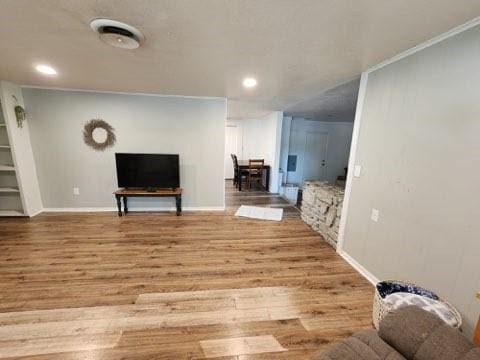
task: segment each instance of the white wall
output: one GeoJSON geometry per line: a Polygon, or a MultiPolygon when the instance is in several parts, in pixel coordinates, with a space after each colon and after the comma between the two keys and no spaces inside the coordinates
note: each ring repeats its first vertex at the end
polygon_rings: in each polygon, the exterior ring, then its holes
{"type": "Polygon", "coordinates": [[[262,118],[235,120],[227,120],[226,126],[235,126],[239,129],[240,143],[241,145],[237,154],[238,160],[259,159],[265,159],[265,163],[271,165],[270,187],[269,185],[270,192],[278,193],[279,180],[278,171],[280,164],[280,156],[281,134],[283,112],[274,112],[262,118]]]}
{"type": "MultiPolygon", "coordinates": [[[[223,165],[226,107],[225,99],[209,99],[174,97],[148,96],[106,93],[63,91],[24,88],[23,92],[30,123],[30,132],[44,208],[107,208],[116,206],[112,193],[117,186],[114,152],[178,153],[180,157],[181,186],[184,190],[183,205],[187,208],[224,208],[224,194],[223,165]],[[96,151],[84,144],[82,135],[83,127],[91,118],[101,118],[114,127],[117,139],[115,146],[104,151],[96,151]],[[73,195],[73,187],[80,187],[80,196],[73,195]]],[[[171,199],[132,199],[130,203],[132,210],[139,207],[170,207],[174,205],[171,199]]]]}
{"type": "MultiPolygon", "coordinates": [[[[287,174],[288,160],[290,141],[290,137],[292,121],[292,117],[288,116],[284,116],[282,124],[281,142],[280,157],[280,171],[281,179],[280,177],[281,184],[285,184],[287,181],[287,174]]],[[[284,194],[284,190],[282,186],[281,194],[284,194]]]]}
{"type": "Polygon", "coordinates": [[[29,131],[31,119],[30,115],[27,110],[27,119],[23,124],[23,128],[18,128],[14,108],[17,104],[13,96],[18,100],[18,105],[25,107],[21,89],[15,84],[3,81],[0,84],[0,92],[2,107],[5,115],[4,119],[7,125],[11,148],[13,161],[17,175],[17,182],[20,189],[23,208],[25,214],[31,216],[37,214],[43,208],[37,176],[37,173],[32,150],[29,131]]]}
{"type": "Polygon", "coordinates": [[[361,178],[353,178],[345,230],[344,251],[374,276],[380,279],[398,279],[410,281],[434,290],[458,308],[464,317],[466,333],[469,337],[480,312],[480,301],[475,299],[475,294],[480,288],[479,260],[480,256],[480,212],[479,208],[480,160],[480,28],[478,26],[368,74],[368,79],[361,117],[355,162],[363,167],[361,178]],[[373,207],[380,211],[379,222],[375,223],[369,219],[373,207]]]}
{"type": "MultiPolygon", "coordinates": [[[[335,182],[338,175],[344,175],[344,168],[347,167],[353,126],[353,122],[328,122],[309,120],[302,118],[292,118],[290,130],[290,135],[288,139],[284,137],[284,141],[289,141],[288,154],[293,155],[297,155],[297,167],[295,172],[288,172],[287,177],[289,183],[296,183],[301,186],[306,179],[304,177],[304,166],[306,135],[307,131],[320,131],[328,133],[328,140],[326,162],[326,170],[325,181],[335,182]]],[[[287,127],[283,130],[288,131],[287,127]]]]}

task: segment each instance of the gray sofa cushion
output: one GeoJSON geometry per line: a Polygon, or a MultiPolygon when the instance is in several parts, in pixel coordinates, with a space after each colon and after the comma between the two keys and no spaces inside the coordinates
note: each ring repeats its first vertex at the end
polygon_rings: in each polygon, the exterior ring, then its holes
{"type": "Polygon", "coordinates": [[[447,325],[436,316],[415,306],[409,306],[391,312],[383,318],[378,334],[375,330],[368,330],[357,333],[350,337],[335,344],[326,351],[313,357],[314,360],[437,360],[480,360],[480,348],[476,348],[457,330],[447,325]]]}
{"type": "Polygon", "coordinates": [[[381,360],[404,360],[405,358],[401,355],[393,348],[381,339],[378,335],[377,331],[373,329],[369,329],[355,334],[352,336],[357,338],[370,347],[381,360]]]}
{"type": "Polygon", "coordinates": [[[351,337],[338,342],[328,350],[317,355],[312,359],[317,360],[404,360],[406,359],[402,356],[391,347],[379,338],[377,332],[374,330],[367,330],[355,334],[351,337]]]}
{"type": "Polygon", "coordinates": [[[428,360],[433,359],[444,360],[460,360],[464,359],[466,355],[473,347],[471,343],[457,330],[446,324],[442,324],[441,326],[437,327],[434,331],[420,347],[414,358],[416,360],[428,360]]]}
{"type": "Polygon", "coordinates": [[[428,337],[442,322],[439,318],[433,315],[426,316],[428,313],[415,306],[408,306],[389,313],[381,320],[379,331],[379,336],[408,359],[414,359],[414,356],[428,337]]]}
{"type": "Polygon", "coordinates": [[[466,356],[465,356],[463,360],[476,360],[480,359],[480,348],[478,347],[476,347],[468,352],[466,356]]]}
{"type": "Polygon", "coordinates": [[[480,360],[477,352],[470,352],[475,347],[457,330],[447,325],[436,316],[415,306],[410,306],[393,311],[386,316],[380,324],[379,335],[382,339],[392,346],[406,358],[414,360],[465,360],[468,354],[470,360],[480,360]]]}

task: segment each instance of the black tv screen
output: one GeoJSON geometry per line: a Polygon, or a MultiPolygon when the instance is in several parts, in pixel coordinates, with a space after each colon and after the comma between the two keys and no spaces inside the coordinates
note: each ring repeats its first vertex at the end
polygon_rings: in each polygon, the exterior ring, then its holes
{"type": "Polygon", "coordinates": [[[141,188],[176,188],[180,187],[179,170],[179,154],[144,154],[122,153],[115,153],[118,184],[119,187],[141,188]]]}

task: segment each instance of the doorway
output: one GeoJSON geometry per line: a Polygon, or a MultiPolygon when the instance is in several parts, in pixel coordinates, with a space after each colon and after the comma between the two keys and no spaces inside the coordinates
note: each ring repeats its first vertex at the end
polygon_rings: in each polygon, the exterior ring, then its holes
{"type": "Polygon", "coordinates": [[[237,125],[226,125],[225,138],[225,155],[224,159],[225,179],[233,179],[234,175],[234,171],[232,159],[230,154],[239,154],[240,142],[239,129],[237,125]]]}
{"type": "Polygon", "coordinates": [[[327,163],[326,165],[328,142],[329,135],[328,132],[318,131],[307,131],[305,138],[305,146],[303,170],[303,180],[325,180],[327,172],[326,169],[327,163]]]}

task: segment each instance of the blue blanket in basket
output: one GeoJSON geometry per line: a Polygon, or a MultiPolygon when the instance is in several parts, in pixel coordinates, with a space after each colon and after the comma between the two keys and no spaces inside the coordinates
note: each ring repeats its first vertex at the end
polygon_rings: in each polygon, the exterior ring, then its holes
{"type": "Polygon", "coordinates": [[[381,297],[384,298],[389,295],[393,293],[399,292],[403,292],[410,293],[422,296],[436,300],[439,300],[439,297],[433,292],[417,286],[405,284],[397,283],[389,281],[382,281],[377,284],[376,287],[381,297]]]}

